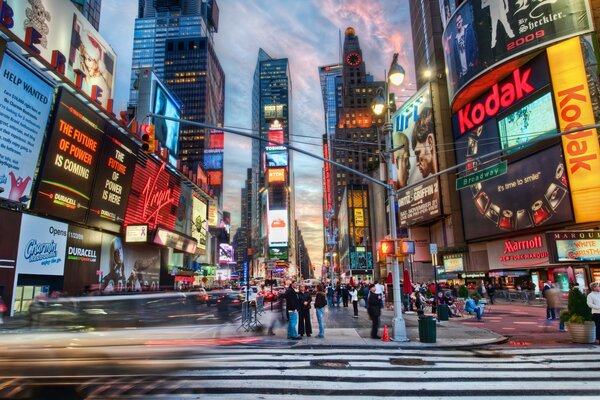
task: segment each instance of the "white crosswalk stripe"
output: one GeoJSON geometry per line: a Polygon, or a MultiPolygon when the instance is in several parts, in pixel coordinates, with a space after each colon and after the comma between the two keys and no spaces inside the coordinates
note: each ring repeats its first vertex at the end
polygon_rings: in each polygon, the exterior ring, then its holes
{"type": "Polygon", "coordinates": [[[221,347],[193,357],[168,361],[181,364],[181,370],[160,376],[123,375],[112,377],[82,377],[71,381],[87,399],[184,399],[188,398],[245,400],[250,399],[346,398],[375,399],[387,398],[462,399],[466,398],[491,400],[511,398],[544,399],[598,399],[600,391],[600,348],[592,346],[580,347],[449,350],[445,349],[407,350],[388,349],[286,348],[242,347],[221,347]]]}

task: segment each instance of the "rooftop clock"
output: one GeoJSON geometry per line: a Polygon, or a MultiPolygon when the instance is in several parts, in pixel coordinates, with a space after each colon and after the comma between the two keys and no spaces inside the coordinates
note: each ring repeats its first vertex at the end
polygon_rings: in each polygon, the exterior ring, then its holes
{"type": "Polygon", "coordinates": [[[348,65],[352,67],[356,67],[360,65],[362,61],[362,59],[359,53],[355,52],[351,52],[346,55],[346,56],[345,60],[347,64],[348,65]]]}

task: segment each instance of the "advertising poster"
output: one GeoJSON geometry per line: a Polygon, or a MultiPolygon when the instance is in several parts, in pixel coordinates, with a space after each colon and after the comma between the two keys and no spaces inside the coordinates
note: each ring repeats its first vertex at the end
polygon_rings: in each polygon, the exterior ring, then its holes
{"type": "Polygon", "coordinates": [[[57,104],[54,120],[47,142],[45,156],[39,175],[39,181],[34,206],[36,210],[52,215],[77,222],[85,222],[91,196],[93,180],[101,143],[104,132],[104,120],[72,95],[65,90],[61,90],[57,104]]]}
{"type": "Polygon", "coordinates": [[[415,249],[413,257],[413,261],[430,263],[432,261],[429,246],[430,242],[429,227],[411,227],[409,231],[410,240],[414,242],[415,249]]]}
{"type": "Polygon", "coordinates": [[[0,197],[11,201],[28,204],[32,194],[33,180],[45,132],[53,97],[53,87],[20,63],[7,52],[2,59],[0,75],[0,197]]]}
{"type": "Polygon", "coordinates": [[[66,58],[64,75],[74,83],[76,80],[75,70],[81,70],[85,75],[82,84],[82,90],[89,96],[98,100],[101,106],[106,109],[108,105],[108,100],[114,97],[113,92],[115,78],[116,56],[113,50],[71,2],[67,1],[45,0],[27,1],[19,0],[5,0],[6,4],[11,8],[12,15],[4,11],[4,20],[10,19],[13,24],[10,31],[25,42],[27,28],[34,28],[40,35],[39,39],[40,43],[35,45],[35,49],[39,52],[39,56],[51,64],[53,50],[57,50],[66,58]]]}
{"type": "Polygon", "coordinates": [[[268,238],[270,247],[286,247],[288,244],[288,226],[287,222],[288,218],[288,214],[287,210],[268,210],[268,238]]]}
{"type": "Polygon", "coordinates": [[[67,237],[67,246],[64,275],[64,289],[69,293],[76,295],[92,289],[92,285],[97,283],[100,265],[100,261],[102,241],[102,232],[91,230],[76,226],[70,225],[67,237]]]}
{"type": "Polygon", "coordinates": [[[288,155],[286,147],[276,146],[269,146],[265,148],[265,156],[266,160],[265,164],[267,168],[276,167],[288,167],[288,155]]]}
{"type": "Polygon", "coordinates": [[[600,261],[600,231],[588,230],[590,231],[568,231],[546,232],[546,238],[550,252],[552,261],[561,263],[584,262],[595,262],[600,261]]]}
{"type": "MultiPolygon", "coordinates": [[[[180,122],[159,118],[153,118],[155,129],[155,137],[164,147],[168,149],[169,155],[169,162],[173,165],[177,165],[176,159],[178,151],[179,129],[180,122]]],[[[167,91],[160,85],[156,83],[155,97],[154,102],[153,113],[164,116],[177,119],[181,118],[180,108],[167,91]]]]}
{"type": "MultiPolygon", "coordinates": [[[[460,191],[465,235],[468,240],[536,227],[572,221],[573,217],[564,162],[560,146],[554,146],[526,158],[509,164],[506,174],[478,183],[460,191]]],[[[457,142],[456,148],[462,148],[465,143],[457,142]]]]}
{"type": "Polygon", "coordinates": [[[123,222],[137,156],[135,152],[136,146],[133,142],[111,126],[107,124],[107,134],[103,137],[101,151],[98,161],[94,185],[87,220],[88,224],[114,232],[119,233],[123,222]]]}
{"type": "Polygon", "coordinates": [[[193,230],[192,211],[193,204],[192,199],[193,195],[192,190],[188,185],[182,184],[180,194],[179,203],[177,209],[177,215],[175,227],[175,230],[182,233],[187,235],[191,235],[193,230]]]}
{"type": "Polygon", "coordinates": [[[439,186],[439,178],[431,178],[416,186],[402,192],[397,197],[397,201],[399,213],[400,225],[411,225],[441,216],[441,208],[439,186]]]}
{"type": "Polygon", "coordinates": [[[23,214],[22,217],[17,259],[17,273],[22,274],[45,275],[63,275],[65,262],[65,258],[67,243],[68,225],[64,223],[42,218],[27,214],[23,214]]]}
{"type": "Polygon", "coordinates": [[[204,151],[204,171],[215,170],[223,170],[224,154],[223,150],[210,150],[208,149],[204,151]]]}
{"type": "Polygon", "coordinates": [[[140,244],[123,245],[121,238],[103,233],[102,242],[101,263],[100,268],[101,272],[97,279],[104,293],[123,292],[136,292],[158,290],[159,286],[160,260],[160,251],[158,247],[150,245],[140,244]]]}
{"type": "Polygon", "coordinates": [[[207,217],[208,207],[206,203],[195,196],[192,196],[192,236],[197,242],[197,254],[206,254],[208,227],[208,222],[207,217]]]}
{"type": "Polygon", "coordinates": [[[221,243],[220,245],[219,243],[219,264],[229,264],[227,263],[233,262],[234,257],[233,248],[231,245],[225,243],[221,243]]]}
{"type": "Polygon", "coordinates": [[[269,259],[284,260],[288,260],[288,251],[287,247],[276,247],[274,248],[269,248],[269,259]]]}
{"type": "Polygon", "coordinates": [[[350,269],[355,270],[365,270],[372,269],[373,267],[372,253],[363,251],[356,251],[355,249],[351,249],[349,255],[350,253],[350,269]]]}
{"type": "Polygon", "coordinates": [[[154,159],[140,152],[136,164],[129,197],[125,219],[126,224],[148,224],[151,230],[159,224],[170,230],[175,228],[178,204],[179,204],[181,182],[179,178],[168,171],[164,162],[160,163],[154,159]]]}
{"type": "Polygon", "coordinates": [[[443,36],[443,43],[448,76],[448,89],[451,100],[459,90],[474,77],[495,65],[542,46],[591,31],[593,27],[588,1],[584,0],[518,1],[481,0],[466,0],[456,11],[447,23],[443,36]]]}

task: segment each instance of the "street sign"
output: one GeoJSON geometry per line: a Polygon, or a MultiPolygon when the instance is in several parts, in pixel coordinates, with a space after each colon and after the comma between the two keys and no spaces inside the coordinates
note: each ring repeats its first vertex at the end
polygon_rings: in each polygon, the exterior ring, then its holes
{"type": "Polygon", "coordinates": [[[437,244],[435,243],[430,243],[430,254],[433,255],[437,254],[438,249],[437,248],[437,244]]]}
{"type": "Polygon", "coordinates": [[[507,170],[507,160],[502,161],[502,162],[483,169],[471,174],[466,175],[462,177],[457,177],[456,182],[456,190],[460,190],[475,184],[494,178],[501,175],[506,174],[507,170]]]}

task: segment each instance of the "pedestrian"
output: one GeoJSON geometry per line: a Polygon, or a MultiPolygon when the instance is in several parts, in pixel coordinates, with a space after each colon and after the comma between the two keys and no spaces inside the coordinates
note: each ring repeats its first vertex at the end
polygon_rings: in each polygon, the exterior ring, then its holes
{"type": "Polygon", "coordinates": [[[594,321],[596,329],[596,340],[600,346],[600,282],[595,281],[590,284],[590,292],[587,297],[587,305],[591,308],[593,321],[594,321]]]}
{"type": "Polygon", "coordinates": [[[0,295],[0,324],[3,324],[3,314],[6,312],[7,308],[4,302],[2,297],[0,295]]]}
{"type": "Polygon", "coordinates": [[[495,304],[494,303],[495,293],[496,287],[495,289],[495,284],[491,281],[490,281],[487,286],[487,292],[490,302],[491,305],[495,304]]]}
{"type": "Polygon", "coordinates": [[[299,297],[297,291],[297,282],[292,282],[289,286],[285,294],[286,304],[286,308],[288,315],[288,339],[298,340],[302,338],[297,333],[298,316],[300,305],[299,297]]]}
{"type": "Polygon", "coordinates": [[[552,288],[552,283],[551,281],[547,281],[546,283],[545,281],[542,291],[542,297],[546,299],[547,309],[547,319],[552,319],[553,317],[553,311],[550,306],[548,302],[546,294],[548,290],[552,288]]]}
{"type": "Polygon", "coordinates": [[[379,296],[380,300],[380,307],[382,308],[384,305],[384,297],[385,288],[383,285],[378,282],[375,285],[375,293],[379,296]]]}
{"type": "Polygon", "coordinates": [[[415,305],[417,310],[417,314],[422,316],[425,312],[425,308],[427,304],[427,301],[422,291],[421,290],[417,290],[415,294],[415,305]]]}
{"type": "Polygon", "coordinates": [[[376,339],[380,339],[380,336],[378,336],[378,332],[380,320],[381,310],[381,300],[380,296],[375,293],[375,285],[372,284],[370,287],[370,291],[367,302],[368,306],[368,314],[372,322],[371,333],[371,338],[376,339]]]}
{"type": "Polygon", "coordinates": [[[335,303],[337,307],[340,307],[340,304],[342,292],[340,283],[338,282],[335,288],[335,294],[334,292],[335,298],[335,303]]]}
{"type": "Polygon", "coordinates": [[[308,291],[305,285],[300,285],[299,290],[298,297],[300,301],[299,316],[299,326],[298,333],[302,337],[305,333],[307,337],[310,337],[312,333],[312,328],[310,316],[310,312],[312,300],[312,297],[308,291]]]}
{"type": "Polygon", "coordinates": [[[271,322],[268,331],[268,335],[275,335],[274,329],[279,326],[284,326],[286,322],[286,314],[284,311],[283,302],[283,298],[278,298],[280,299],[275,300],[271,303],[273,307],[273,302],[274,304],[271,322]]]}
{"type": "Polygon", "coordinates": [[[557,317],[557,310],[560,306],[560,293],[558,289],[551,283],[550,286],[545,292],[545,296],[547,305],[547,313],[549,309],[549,316],[547,316],[547,320],[555,320],[557,317]]]}
{"type": "Polygon", "coordinates": [[[480,284],[477,289],[477,291],[481,298],[485,298],[487,292],[486,287],[483,280],[482,280],[480,284]]]}
{"type": "Polygon", "coordinates": [[[348,307],[349,293],[348,287],[347,285],[343,285],[342,288],[342,299],[343,305],[344,307],[348,307]]]}
{"type": "Polygon", "coordinates": [[[480,321],[482,317],[482,313],[481,306],[478,305],[478,299],[476,295],[472,295],[474,296],[468,297],[466,298],[464,306],[464,310],[469,314],[476,313],[477,319],[479,321],[480,321]]]}
{"type": "Polygon", "coordinates": [[[320,283],[317,287],[317,291],[314,304],[315,306],[318,324],[319,326],[319,334],[316,336],[319,338],[324,338],[325,330],[324,313],[327,302],[323,287],[320,283]]]}
{"type": "Polygon", "coordinates": [[[350,299],[353,305],[353,309],[354,313],[353,318],[358,318],[358,292],[356,288],[352,286],[349,291],[350,299]]]}
{"type": "Polygon", "coordinates": [[[334,305],[334,300],[333,302],[334,295],[334,291],[333,286],[331,283],[327,288],[327,299],[329,307],[333,307],[334,305]]]}
{"type": "Polygon", "coordinates": [[[366,284],[365,285],[363,288],[363,293],[364,305],[368,310],[368,297],[370,293],[370,286],[366,284]]]}

